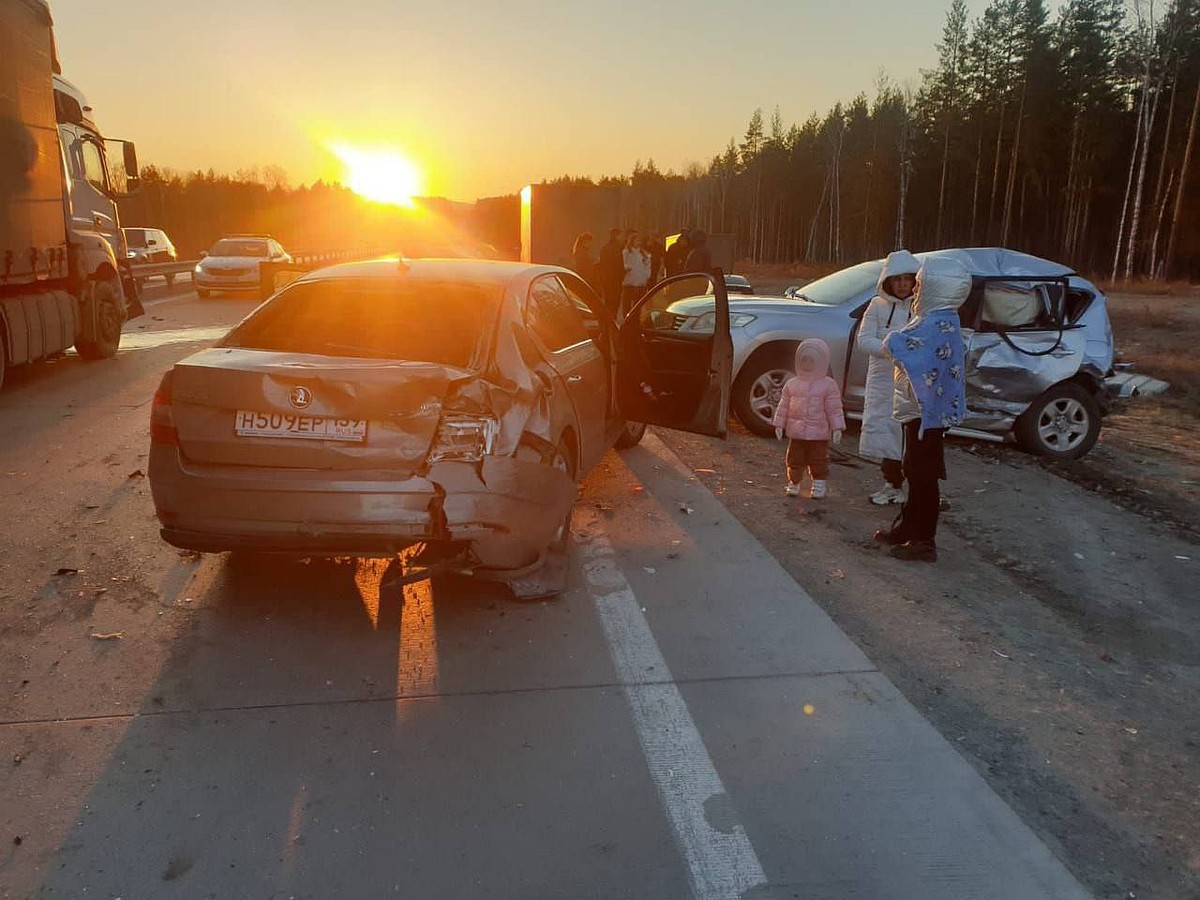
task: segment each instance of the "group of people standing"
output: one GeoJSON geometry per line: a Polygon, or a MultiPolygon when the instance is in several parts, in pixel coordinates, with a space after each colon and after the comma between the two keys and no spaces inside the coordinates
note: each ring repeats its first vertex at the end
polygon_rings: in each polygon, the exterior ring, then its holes
{"type": "Polygon", "coordinates": [[[615,228],[610,231],[609,239],[599,250],[598,259],[594,250],[594,235],[586,231],[577,237],[573,250],[573,267],[596,291],[619,320],[652,287],[665,278],[689,272],[707,273],[713,270],[712,254],[707,245],[707,235],[701,230],[683,229],[668,249],[662,236],[615,228]]]}
{"type": "MultiPolygon", "coordinates": [[[[889,255],[881,274],[877,294],[865,312],[857,339],[859,347],[870,355],[859,454],[880,461],[885,486],[870,497],[876,505],[903,504],[893,527],[877,531],[875,541],[890,548],[892,556],[905,561],[932,562],[937,560],[936,534],[941,506],[940,483],[946,476],[943,445],[944,431],[961,423],[965,412],[965,352],[957,311],[970,294],[972,278],[964,267],[953,259],[933,258],[924,264],[902,249],[889,255]]],[[[797,348],[795,376],[785,384],[774,418],[777,438],[788,438],[786,494],[797,496],[805,473],[812,478],[811,498],[824,499],[829,472],[829,443],[839,444],[846,426],[838,384],[828,373],[829,349],[821,340],[806,340],[797,348]]]]}

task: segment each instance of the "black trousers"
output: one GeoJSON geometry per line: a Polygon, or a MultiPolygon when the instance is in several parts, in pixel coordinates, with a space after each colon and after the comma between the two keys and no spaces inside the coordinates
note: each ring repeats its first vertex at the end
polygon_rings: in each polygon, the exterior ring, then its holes
{"type": "Polygon", "coordinates": [[[906,542],[935,541],[940,509],[940,481],[946,477],[943,440],[944,429],[927,429],[923,437],[919,436],[920,420],[904,423],[904,449],[903,472],[909,483],[908,497],[893,531],[893,537],[906,542]]]}
{"type": "Polygon", "coordinates": [[[904,472],[902,460],[885,458],[881,462],[880,469],[885,480],[892,487],[898,489],[902,487],[904,483],[904,472]]]}

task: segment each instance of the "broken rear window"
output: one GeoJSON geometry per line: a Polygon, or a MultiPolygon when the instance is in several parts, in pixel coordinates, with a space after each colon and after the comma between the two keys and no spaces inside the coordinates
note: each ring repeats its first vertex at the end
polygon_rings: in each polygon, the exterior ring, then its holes
{"type": "Polygon", "coordinates": [[[333,279],[293,284],[264,305],[231,332],[219,346],[282,352],[361,358],[428,362],[465,368],[476,367],[494,323],[500,299],[500,289],[471,284],[355,279],[333,279]]]}

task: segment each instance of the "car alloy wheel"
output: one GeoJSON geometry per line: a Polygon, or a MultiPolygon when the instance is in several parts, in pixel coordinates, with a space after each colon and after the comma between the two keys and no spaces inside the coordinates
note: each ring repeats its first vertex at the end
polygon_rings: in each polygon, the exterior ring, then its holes
{"type": "Polygon", "coordinates": [[[784,385],[792,377],[792,373],[783,369],[772,369],[759,376],[751,385],[750,394],[751,407],[758,418],[768,425],[772,423],[775,410],[781,398],[784,385]]]}
{"type": "Polygon", "coordinates": [[[1072,460],[1080,458],[1090,451],[1098,439],[1101,426],[1101,412],[1095,396],[1082,385],[1074,382],[1065,382],[1055,386],[1038,398],[1018,420],[1015,429],[1015,435],[1021,447],[1028,452],[1053,459],[1072,460]]]}
{"type": "Polygon", "coordinates": [[[1075,449],[1085,438],[1089,429],[1088,413],[1081,402],[1073,398],[1060,398],[1046,405],[1039,416],[1038,431],[1040,439],[1046,446],[1059,453],[1069,452],[1075,449]]]}

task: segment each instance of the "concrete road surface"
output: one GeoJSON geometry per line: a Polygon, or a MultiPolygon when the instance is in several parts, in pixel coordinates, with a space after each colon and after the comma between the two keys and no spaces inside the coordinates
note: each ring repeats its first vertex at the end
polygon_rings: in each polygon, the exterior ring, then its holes
{"type": "Polygon", "coordinates": [[[1072,899],[1087,896],[1058,860],[658,439],[606,460],[588,479],[579,503],[570,590],[556,603],[516,604],[498,588],[460,579],[400,588],[386,562],[268,562],[182,555],[159,542],[143,475],[149,400],[161,371],[252,309],[253,300],[212,299],[165,288],[150,292],[147,318],[133,323],[119,359],[87,365],[73,356],[16,373],[0,396],[0,498],[7,512],[0,538],[0,896],[81,898],[823,898],[1072,899]]]}

